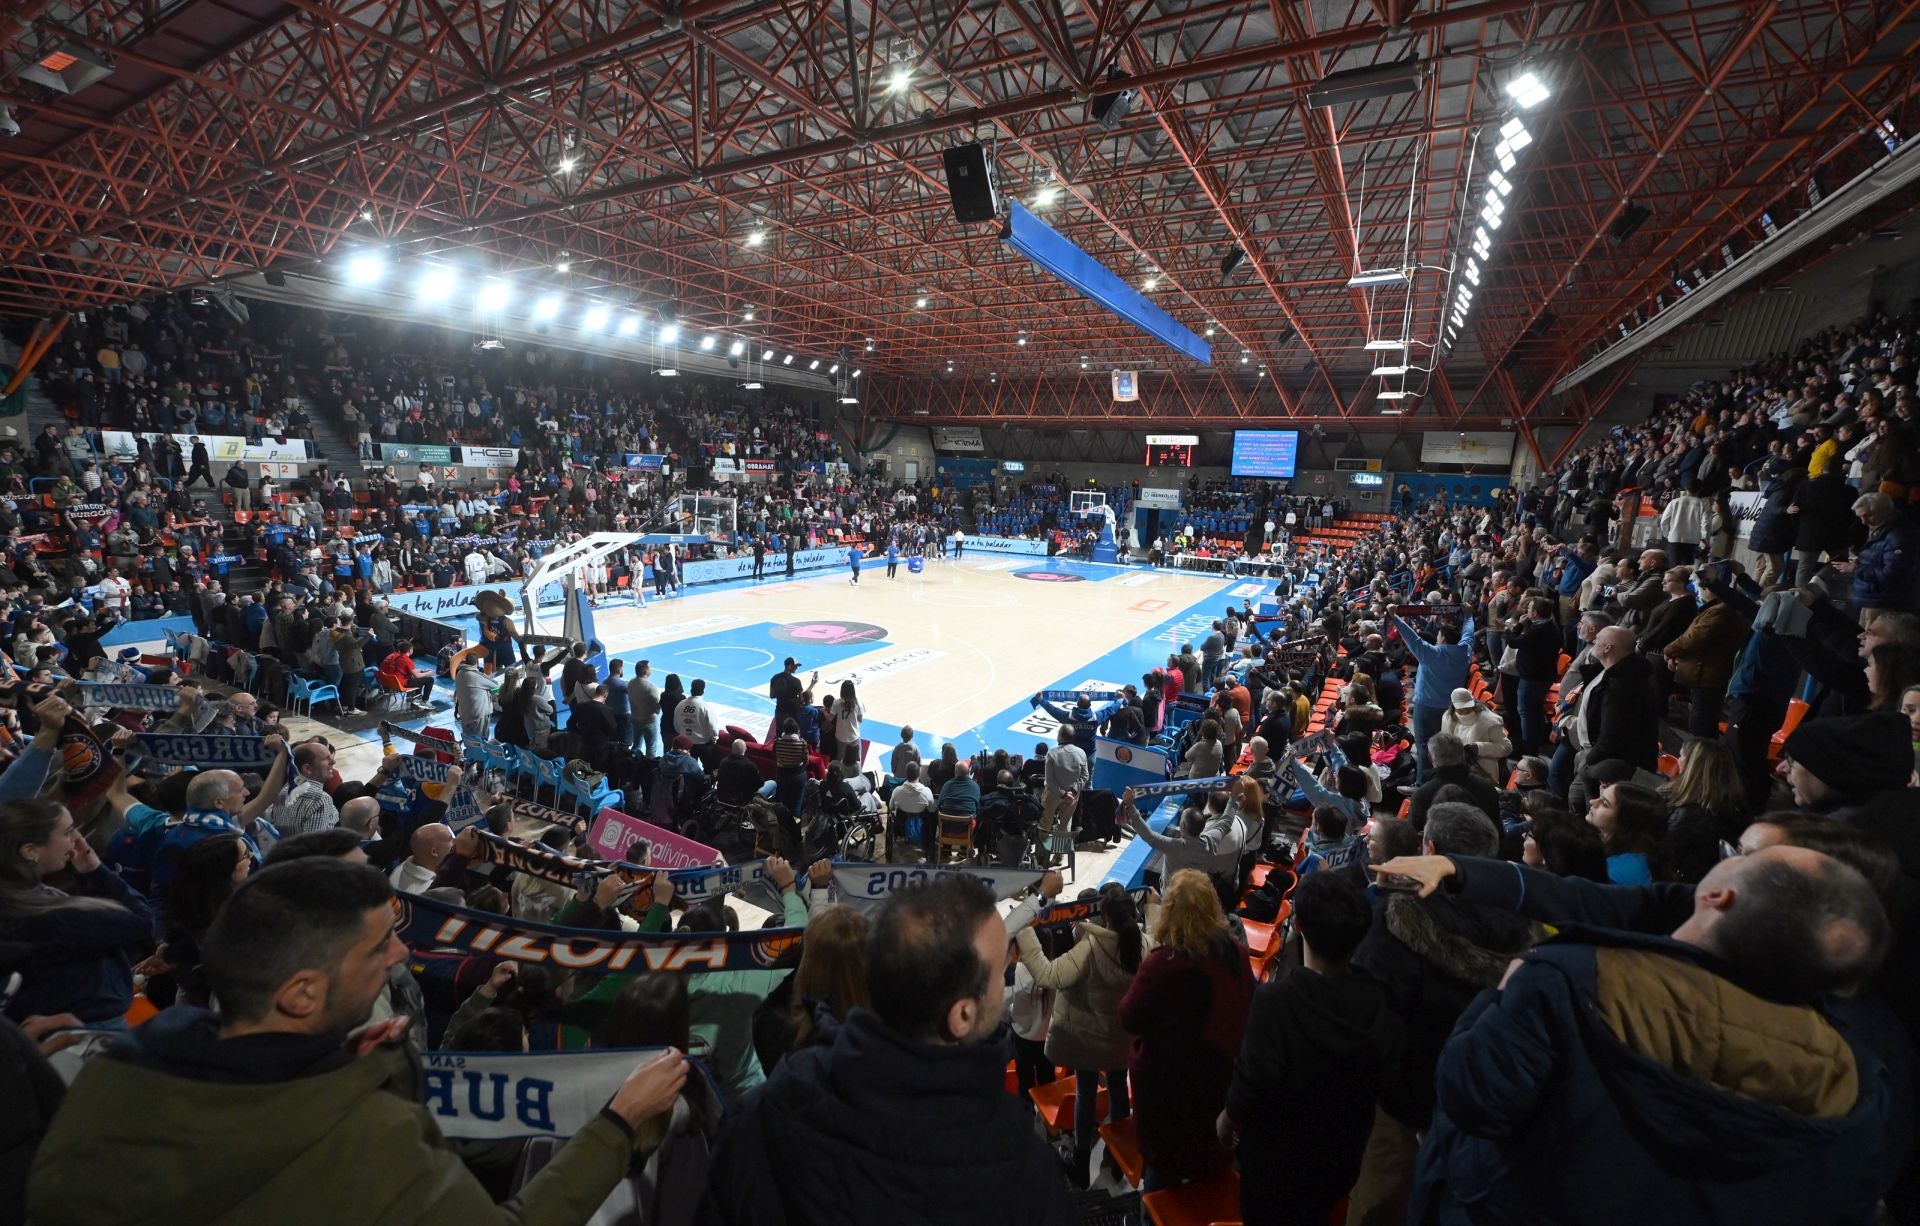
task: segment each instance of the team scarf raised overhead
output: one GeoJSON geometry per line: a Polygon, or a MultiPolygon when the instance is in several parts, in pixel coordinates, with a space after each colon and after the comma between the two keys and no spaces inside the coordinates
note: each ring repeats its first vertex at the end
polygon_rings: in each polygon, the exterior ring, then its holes
{"type": "Polygon", "coordinates": [[[1133,785],[1130,789],[1137,798],[1160,797],[1182,795],[1198,792],[1209,792],[1230,787],[1236,782],[1235,777],[1230,775],[1218,775],[1204,778],[1173,779],[1162,783],[1152,783],[1133,785]]]}
{"type": "MultiPolygon", "coordinates": [[[[422,1105],[431,1113],[442,1135],[460,1141],[490,1141],[537,1137],[568,1138],[583,1128],[601,1111],[609,1097],[636,1068],[657,1057],[663,1049],[610,1048],[559,1052],[428,1052],[423,1055],[422,1105]]],[[[712,1091],[705,1077],[690,1077],[681,1094],[710,1098],[712,1091]]],[[[717,1115],[718,1104],[704,1103],[717,1115]]]]}
{"type": "Polygon", "coordinates": [[[912,866],[862,863],[836,863],[833,867],[835,900],[867,914],[875,911],[896,891],[918,885],[944,875],[957,874],[973,877],[992,888],[996,902],[1007,900],[1035,886],[1047,870],[1009,867],[958,865],[939,867],[927,865],[912,866]]]}
{"type": "Polygon", "coordinates": [[[1095,690],[1045,690],[1040,692],[1038,696],[1041,700],[1057,705],[1077,703],[1081,698],[1085,698],[1091,703],[1104,703],[1124,700],[1124,691],[1113,689],[1097,689],[1095,690]]]}
{"type": "Polygon", "coordinates": [[[277,758],[277,751],[268,748],[264,737],[205,733],[142,733],[137,735],[140,750],[147,763],[170,767],[222,768],[236,770],[270,770],[277,758]]]}
{"type": "Polygon", "coordinates": [[[175,687],[163,685],[81,682],[70,683],[79,687],[82,706],[161,711],[175,711],[180,707],[181,691],[175,687]]]}
{"type": "Polygon", "coordinates": [[[448,904],[420,895],[400,892],[393,901],[398,935],[409,948],[462,952],[549,965],[560,972],[583,971],[598,973],[691,973],[768,969],[787,964],[788,955],[797,955],[803,928],[762,929],[740,932],[630,933],[572,928],[533,922],[448,904]]]}

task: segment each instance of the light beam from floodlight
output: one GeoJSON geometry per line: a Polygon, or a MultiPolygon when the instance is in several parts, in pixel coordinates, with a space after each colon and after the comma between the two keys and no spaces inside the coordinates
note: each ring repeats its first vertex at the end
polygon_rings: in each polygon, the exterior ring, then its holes
{"type": "Polygon", "coordinates": [[[483,283],[476,296],[475,305],[477,310],[490,313],[496,313],[504,310],[512,296],[511,286],[505,282],[496,279],[483,283]]]}
{"type": "Polygon", "coordinates": [[[558,294],[547,294],[537,300],[532,313],[532,318],[537,322],[548,322],[556,318],[560,313],[562,303],[558,294]]]}
{"type": "Polygon", "coordinates": [[[369,251],[357,254],[348,261],[346,269],[348,279],[353,285],[370,288],[377,285],[384,279],[388,268],[386,259],[381,253],[369,251]]]}
{"type": "Polygon", "coordinates": [[[610,320],[610,310],[602,304],[590,307],[583,318],[582,325],[587,331],[600,332],[605,330],[610,320]]]}

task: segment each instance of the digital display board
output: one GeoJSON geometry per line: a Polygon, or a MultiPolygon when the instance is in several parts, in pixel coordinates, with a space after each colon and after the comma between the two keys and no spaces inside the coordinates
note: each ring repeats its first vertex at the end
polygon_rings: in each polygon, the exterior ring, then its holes
{"type": "Polygon", "coordinates": [[[1240,430],[1234,432],[1231,467],[1231,476],[1238,477],[1291,479],[1296,475],[1299,432],[1287,430],[1240,430]]]}
{"type": "Polygon", "coordinates": [[[1146,450],[1145,466],[1150,467],[1173,466],[1178,467],[1192,467],[1194,445],[1175,443],[1150,443],[1146,450]]]}
{"type": "Polygon", "coordinates": [[[1349,485],[1353,487],[1366,488],[1379,488],[1384,486],[1384,475],[1376,472],[1354,472],[1348,475],[1349,485]]]}

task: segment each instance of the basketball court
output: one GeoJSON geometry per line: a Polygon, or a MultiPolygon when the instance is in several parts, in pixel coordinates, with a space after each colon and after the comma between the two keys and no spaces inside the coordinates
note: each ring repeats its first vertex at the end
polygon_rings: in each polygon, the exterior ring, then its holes
{"type": "MultiPolygon", "coordinates": [[[[772,718],[767,683],[788,655],[800,660],[803,679],[818,671],[820,697],[852,678],[869,716],[865,728],[878,763],[904,724],[912,726],[924,756],[951,740],[963,756],[984,749],[1031,750],[1034,740],[1051,738],[1056,722],[1028,701],[1040,689],[1133,685],[1183,643],[1197,643],[1228,603],[1250,598],[1267,586],[1171,571],[1044,558],[984,555],[953,560],[929,559],[916,575],[903,557],[891,581],[883,559],[867,558],[857,588],[844,568],[786,580],[773,556],[768,559],[769,579],[730,582],[637,606],[626,596],[602,602],[595,612],[596,630],[610,657],[627,661],[630,678],[638,661],[649,660],[656,685],[676,673],[687,687],[702,678],[717,722],[738,724],[759,736],[772,718]]],[[[558,627],[560,611],[549,606],[540,616],[543,630],[558,627]]],[[[444,710],[429,722],[451,724],[444,710]]]]}

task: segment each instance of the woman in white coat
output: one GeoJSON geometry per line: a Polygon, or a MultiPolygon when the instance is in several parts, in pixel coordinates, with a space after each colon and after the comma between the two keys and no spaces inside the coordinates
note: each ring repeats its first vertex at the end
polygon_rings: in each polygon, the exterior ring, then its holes
{"type": "Polygon", "coordinates": [[[1460,687],[1452,692],[1450,709],[1443,717],[1440,731],[1455,735],[1467,749],[1476,768],[1498,786],[1503,778],[1505,760],[1513,751],[1512,743],[1500,716],[1478,701],[1469,690],[1460,687]]]}

